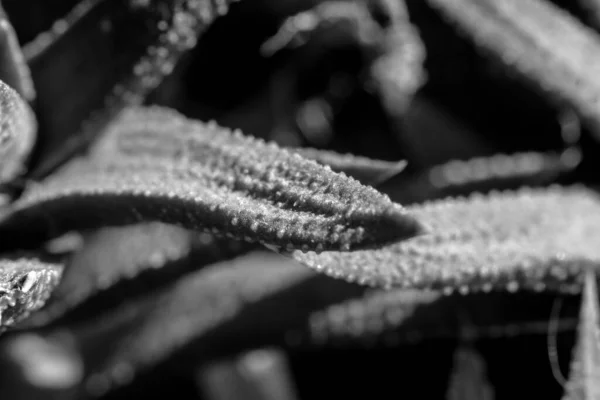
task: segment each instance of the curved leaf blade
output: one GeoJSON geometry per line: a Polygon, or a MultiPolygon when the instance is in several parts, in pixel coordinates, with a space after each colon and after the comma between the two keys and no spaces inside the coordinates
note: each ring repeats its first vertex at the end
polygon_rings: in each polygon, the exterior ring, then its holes
{"type": "Polygon", "coordinates": [[[378,249],[347,253],[327,252],[322,254],[293,252],[293,257],[309,266],[332,276],[375,286],[417,288],[436,288],[451,291],[490,290],[494,288],[506,288],[516,290],[521,287],[540,289],[547,287],[569,290],[579,281],[582,266],[597,266],[600,261],[600,253],[595,239],[600,231],[600,202],[596,193],[581,187],[553,187],[548,189],[524,189],[514,192],[492,193],[488,196],[474,195],[467,199],[462,198],[436,201],[408,208],[409,212],[429,227],[431,234],[378,249]]]}
{"type": "Polygon", "coordinates": [[[93,232],[86,236],[83,247],[75,252],[66,263],[62,278],[43,310],[31,316],[26,322],[28,327],[45,325],[49,322],[55,324],[67,318],[69,321],[92,318],[99,313],[105,313],[127,301],[158,289],[184,275],[209,264],[230,258],[250,250],[253,246],[245,243],[226,239],[219,240],[208,234],[200,234],[182,229],[175,226],[156,223],[150,223],[116,228],[106,228],[93,232]]]}
{"type": "Polygon", "coordinates": [[[210,131],[210,139],[202,143],[188,141],[185,154],[176,161],[145,157],[123,157],[116,155],[107,160],[99,156],[75,161],[40,184],[29,189],[0,221],[0,250],[35,245],[69,231],[152,221],[176,224],[188,229],[208,231],[288,249],[316,250],[339,249],[343,251],[372,247],[408,238],[421,233],[420,224],[400,206],[372,188],[364,186],[352,179],[270,144],[216,127],[199,125],[210,131]]]}
{"type": "Polygon", "coordinates": [[[600,37],[591,29],[585,26],[573,16],[548,1],[536,0],[521,1],[517,0],[496,1],[492,0],[482,0],[475,2],[467,0],[428,0],[429,3],[451,22],[457,25],[479,47],[489,52],[509,69],[523,77],[541,91],[548,94],[558,105],[569,104],[591,127],[598,138],[600,126],[600,114],[598,110],[599,89],[597,75],[600,65],[600,37]]]}
{"type": "Polygon", "coordinates": [[[203,31],[221,15],[225,14],[233,1],[193,0],[160,0],[138,1],[85,0],[80,2],[64,19],[56,23],[56,27],[68,29],[52,29],[31,42],[24,49],[38,93],[38,114],[44,130],[44,139],[39,148],[40,159],[33,171],[36,178],[45,176],[91,142],[125,106],[141,103],[150,91],[157,87],[164,77],[170,74],[178,61],[186,52],[194,47],[203,31]]]}
{"type": "Polygon", "coordinates": [[[19,174],[24,171],[26,160],[35,144],[37,125],[33,112],[17,92],[0,80],[0,184],[8,182],[19,174]]]}
{"type": "MultiPolygon", "coordinates": [[[[176,160],[188,153],[191,142],[197,148],[209,148],[214,137],[214,128],[212,124],[204,124],[187,119],[181,114],[173,110],[156,106],[150,107],[131,107],[123,112],[104,134],[102,138],[93,149],[98,157],[110,159],[116,156],[129,157],[141,157],[150,156],[172,160],[176,160]]],[[[406,161],[395,162],[371,159],[364,157],[311,148],[287,148],[288,152],[300,154],[304,158],[313,160],[322,165],[326,165],[336,172],[342,172],[358,180],[363,184],[374,186],[401,172],[406,166],[406,161]]]]}

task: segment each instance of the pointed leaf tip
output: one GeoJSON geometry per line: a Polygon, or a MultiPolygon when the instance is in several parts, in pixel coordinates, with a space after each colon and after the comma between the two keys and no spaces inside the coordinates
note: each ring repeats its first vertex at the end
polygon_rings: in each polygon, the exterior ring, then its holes
{"type": "Polygon", "coordinates": [[[598,302],[597,277],[594,267],[589,267],[584,274],[584,289],[582,295],[577,341],[573,350],[573,356],[569,378],[565,386],[565,393],[564,400],[575,400],[594,399],[600,396],[600,314],[598,302]]]}
{"type": "MultiPolygon", "coordinates": [[[[423,231],[414,217],[387,196],[354,180],[277,146],[217,126],[184,119],[177,112],[165,110],[137,123],[141,129],[152,124],[170,124],[171,129],[182,132],[194,130],[203,132],[202,140],[188,134],[181,139],[185,153],[177,157],[154,157],[149,152],[107,153],[99,150],[92,157],[75,161],[37,186],[30,189],[13,206],[11,212],[0,221],[0,250],[18,247],[30,247],[69,231],[153,221],[175,224],[194,230],[204,230],[288,250],[299,249],[306,251],[340,250],[345,251],[376,247],[411,237],[423,231]]],[[[143,135],[137,138],[139,148],[149,143],[154,152],[173,150],[168,148],[156,148],[151,139],[145,141],[143,135]]]]}
{"type": "Polygon", "coordinates": [[[375,286],[396,286],[410,288],[429,288],[466,291],[498,288],[514,290],[525,287],[541,290],[549,287],[568,291],[575,287],[581,269],[600,260],[600,252],[595,239],[600,233],[600,202],[595,192],[579,187],[554,187],[547,189],[526,189],[481,195],[477,194],[467,198],[446,199],[409,207],[405,211],[430,229],[431,233],[377,249],[343,253],[331,251],[320,254],[293,252],[293,257],[309,266],[332,276],[375,286]]]}

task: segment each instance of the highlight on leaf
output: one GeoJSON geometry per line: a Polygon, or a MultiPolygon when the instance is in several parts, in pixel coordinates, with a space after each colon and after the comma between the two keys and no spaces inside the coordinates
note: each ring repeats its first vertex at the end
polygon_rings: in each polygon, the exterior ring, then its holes
{"type": "MultiPolygon", "coordinates": [[[[214,123],[205,124],[187,119],[181,114],[173,110],[156,106],[150,107],[131,107],[123,111],[117,119],[110,126],[92,150],[98,157],[111,159],[116,155],[124,157],[155,157],[174,161],[179,160],[183,157],[191,157],[188,153],[191,142],[198,147],[210,148],[214,135],[214,123]]],[[[407,166],[405,161],[394,162],[367,158],[350,154],[341,154],[331,151],[309,148],[285,148],[289,152],[298,154],[305,158],[313,160],[322,165],[328,166],[335,172],[342,172],[356,179],[366,185],[374,186],[400,173],[407,166]]]]}
{"type": "Polygon", "coordinates": [[[80,2],[63,18],[55,23],[54,28],[42,34],[25,46],[24,50],[37,89],[40,106],[37,111],[43,123],[45,141],[40,146],[41,159],[34,171],[36,177],[43,177],[91,142],[123,107],[134,104],[138,104],[170,74],[181,57],[195,46],[203,31],[228,10],[229,5],[236,0],[205,1],[201,0],[164,0],[132,1],[86,0],[80,2]]]}
{"type": "Polygon", "coordinates": [[[62,265],[56,263],[46,262],[36,258],[24,257],[0,259],[0,333],[4,328],[16,325],[45,304],[45,302],[59,282],[62,272],[62,265]]]}
{"type": "Polygon", "coordinates": [[[468,198],[446,199],[408,207],[408,212],[430,229],[430,234],[378,249],[347,253],[327,252],[322,254],[291,252],[295,258],[318,271],[347,280],[375,286],[417,288],[433,288],[464,292],[498,288],[516,290],[521,288],[571,290],[577,286],[581,269],[598,262],[600,255],[595,239],[600,221],[600,202],[595,191],[577,186],[569,187],[554,186],[549,188],[501,192],[492,192],[488,195],[472,195],[468,198]]]}
{"type": "MultiPolygon", "coordinates": [[[[287,333],[292,340],[286,344],[290,347],[311,348],[378,349],[392,349],[403,345],[408,346],[443,339],[462,340],[465,328],[469,329],[469,340],[534,335],[542,336],[547,333],[547,316],[556,296],[553,292],[533,293],[524,291],[516,293],[496,292],[445,295],[439,291],[400,289],[373,289],[347,296],[343,300],[321,308],[310,314],[303,325],[287,333]],[[524,304],[527,304],[527,314],[523,314],[524,304]],[[469,321],[469,325],[465,325],[465,316],[469,321]]],[[[561,332],[570,331],[576,326],[576,318],[563,318],[557,321],[556,330],[561,332]]],[[[576,301],[576,295],[562,295],[561,299],[570,305],[576,301]]]]}
{"type": "Polygon", "coordinates": [[[495,399],[494,390],[486,375],[486,362],[473,346],[467,345],[462,345],[455,351],[454,358],[454,363],[448,389],[447,400],[491,400],[495,399]]]}
{"type": "MultiPolygon", "coordinates": [[[[216,357],[227,354],[240,344],[235,341],[222,341],[223,336],[213,334],[212,330],[242,315],[242,311],[266,298],[313,276],[314,272],[294,263],[281,263],[286,259],[275,254],[261,251],[193,272],[145,296],[131,299],[114,310],[80,321],[63,320],[56,326],[37,329],[29,332],[46,341],[55,341],[63,347],[73,349],[81,358],[86,367],[85,377],[76,385],[80,398],[102,395],[127,383],[151,369],[164,364],[176,351],[188,355],[179,361],[179,369],[185,362],[198,363],[192,354],[198,352],[203,354],[202,362],[208,362],[216,357]]],[[[20,380],[10,383],[4,390],[30,385],[20,380]]],[[[257,344],[266,339],[262,335],[252,335],[248,340],[257,344]]],[[[8,346],[22,335],[18,334],[1,343],[8,346]]],[[[3,365],[19,361],[11,357],[3,365]]],[[[2,346],[0,353],[6,353],[6,349],[2,346]]],[[[28,364],[27,358],[23,363],[28,364]]]]}
{"type": "Polygon", "coordinates": [[[35,143],[37,130],[37,124],[33,112],[25,101],[21,98],[16,91],[0,80],[0,185],[8,182],[16,177],[20,174],[25,171],[26,162],[35,143]]]}
{"type": "Polygon", "coordinates": [[[217,127],[190,122],[186,125],[177,124],[181,131],[196,126],[207,130],[207,140],[200,142],[186,137],[185,155],[175,160],[152,157],[114,154],[108,158],[95,153],[91,158],[75,160],[39,185],[32,186],[11,208],[9,213],[0,220],[1,250],[37,245],[69,231],[153,221],[176,224],[188,229],[206,231],[282,248],[320,251],[332,249],[345,251],[373,247],[409,238],[423,232],[420,224],[399,205],[374,189],[311,161],[267,143],[217,127]]]}
{"type": "Polygon", "coordinates": [[[26,322],[28,327],[39,326],[50,323],[57,323],[57,319],[75,321],[100,312],[106,312],[113,307],[118,307],[124,297],[130,299],[148,293],[170,283],[195,269],[245,253],[255,246],[242,242],[225,239],[217,239],[210,234],[192,232],[174,226],[157,223],[149,223],[116,228],[104,228],[86,235],[83,247],[73,253],[65,263],[65,267],[60,283],[53,292],[44,309],[30,317],[26,322]]]}
{"type": "Polygon", "coordinates": [[[565,103],[572,107],[593,130],[596,137],[600,137],[600,115],[598,106],[599,90],[597,72],[600,65],[600,37],[591,29],[585,26],[569,13],[548,1],[536,0],[508,0],[504,1],[484,0],[475,2],[467,0],[427,0],[430,4],[452,23],[457,25],[477,46],[487,51],[508,68],[532,83],[558,105],[565,103]]]}
{"type": "Polygon", "coordinates": [[[572,351],[571,369],[569,379],[565,385],[565,395],[562,399],[569,400],[584,399],[597,397],[600,392],[599,380],[600,374],[600,315],[598,303],[597,277],[596,268],[590,267],[584,271],[584,289],[582,295],[577,340],[572,351]]]}

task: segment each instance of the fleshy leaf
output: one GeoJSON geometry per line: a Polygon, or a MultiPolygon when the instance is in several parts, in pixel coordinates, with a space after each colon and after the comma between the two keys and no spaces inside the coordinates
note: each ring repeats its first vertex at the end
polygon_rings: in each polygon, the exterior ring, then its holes
{"type": "Polygon", "coordinates": [[[35,258],[24,258],[0,259],[0,331],[5,327],[14,325],[28,316],[32,312],[42,307],[58,283],[62,273],[62,265],[58,264],[45,262],[35,258]]]}
{"type": "Polygon", "coordinates": [[[40,144],[40,162],[33,171],[36,177],[45,175],[90,142],[123,107],[133,104],[140,104],[151,90],[157,87],[164,77],[170,74],[181,56],[194,47],[200,34],[219,16],[225,14],[232,0],[164,0],[132,1],[86,0],[79,2],[65,18],[56,22],[51,30],[41,35],[24,48],[38,93],[38,114],[43,130],[43,140],[40,144]]]}
{"type": "Polygon", "coordinates": [[[14,178],[25,170],[25,163],[35,143],[36,136],[37,124],[33,112],[25,102],[14,90],[0,80],[0,184],[5,183],[14,178]]]}
{"type": "Polygon", "coordinates": [[[14,29],[6,15],[5,11],[0,4],[0,79],[14,90],[27,101],[32,101],[35,97],[35,90],[29,69],[26,63],[25,58],[21,49],[14,29]]]}
{"type": "MultiPolygon", "coordinates": [[[[349,296],[341,301],[313,312],[301,328],[288,332],[289,347],[316,348],[340,347],[349,348],[395,348],[402,345],[411,345],[437,339],[460,338],[465,330],[465,316],[469,321],[470,339],[510,337],[526,335],[546,335],[548,329],[547,316],[556,298],[554,294],[522,292],[518,293],[472,293],[467,295],[455,294],[446,297],[440,292],[403,289],[378,289],[366,291],[363,296],[349,296]]],[[[562,331],[572,330],[576,324],[576,317],[561,318],[556,329],[562,331]]],[[[575,295],[560,297],[570,305],[577,299],[575,295]]],[[[309,293],[316,289],[306,288],[309,293]]],[[[281,304],[286,304],[284,300],[279,300],[281,304]]]]}
{"type": "Polygon", "coordinates": [[[380,42],[384,49],[383,55],[376,60],[371,68],[372,79],[376,88],[381,95],[383,104],[391,115],[397,117],[403,114],[410,104],[414,95],[426,81],[426,76],[423,66],[425,55],[425,47],[419,36],[417,29],[411,23],[405,1],[391,0],[380,0],[376,1],[389,17],[389,24],[380,42]]]}
{"type": "Polygon", "coordinates": [[[464,292],[481,289],[504,288],[515,290],[524,287],[542,290],[547,287],[570,290],[579,278],[581,267],[599,264],[600,252],[595,240],[600,231],[600,202],[596,193],[589,189],[575,186],[570,188],[554,187],[546,189],[524,189],[513,192],[493,192],[489,195],[473,195],[469,198],[448,199],[407,207],[408,212],[429,228],[431,234],[378,249],[346,253],[328,252],[322,254],[293,252],[295,258],[321,272],[351,281],[378,286],[397,286],[409,288],[442,288],[464,292]]]}
{"type": "MultiPolygon", "coordinates": [[[[124,111],[103,135],[102,140],[93,148],[98,157],[113,158],[116,154],[126,157],[142,157],[149,156],[171,160],[178,160],[187,153],[191,143],[198,148],[209,148],[213,146],[214,128],[211,124],[204,124],[187,119],[181,114],[171,109],[154,106],[143,108],[130,108],[124,111]]],[[[374,186],[401,172],[407,166],[405,161],[395,162],[371,159],[350,154],[341,154],[331,151],[308,148],[288,148],[288,152],[299,153],[302,157],[313,160],[322,165],[326,165],[336,172],[343,172],[365,184],[374,186]]]]}
{"type": "Polygon", "coordinates": [[[585,283],[580,311],[580,318],[577,341],[573,350],[573,358],[571,364],[571,369],[569,380],[566,384],[564,400],[582,400],[599,398],[600,392],[600,315],[598,306],[597,276],[595,270],[589,269],[585,272],[585,283]]]}
{"type": "Polygon", "coordinates": [[[117,228],[105,228],[90,234],[85,239],[84,246],[73,254],[67,263],[60,283],[53,293],[45,308],[32,316],[26,322],[28,326],[40,326],[59,317],[71,320],[93,316],[98,312],[106,312],[112,307],[117,307],[126,299],[130,299],[163,286],[194,269],[219,261],[230,258],[250,250],[252,245],[227,239],[217,239],[208,233],[200,234],[169,225],[150,223],[117,228]]]}
{"type": "MultiPolygon", "coordinates": [[[[314,275],[312,271],[290,262],[273,253],[256,252],[225,263],[219,263],[188,275],[149,295],[128,301],[107,313],[101,313],[83,323],[65,321],[57,328],[30,332],[45,340],[57,339],[63,347],[76,348],[86,366],[86,377],[80,389],[87,391],[76,398],[84,398],[88,395],[100,395],[128,383],[138,375],[164,362],[176,352],[182,351],[194,358],[187,346],[191,343],[196,343],[194,349],[203,353],[201,360],[195,359],[195,363],[208,361],[216,355],[223,354],[227,348],[238,341],[227,341],[223,344],[216,344],[210,330],[236,317],[241,311],[264,298],[286,289],[314,275]]],[[[13,336],[3,343],[10,346],[15,340],[13,336]]],[[[26,382],[13,382],[12,385],[26,385],[26,382]]],[[[12,390],[10,385],[2,390],[12,390]]]]}
{"type": "Polygon", "coordinates": [[[0,363],[2,367],[2,373],[0,377],[0,386],[3,397],[13,400],[45,399],[50,400],[74,400],[75,390],[84,375],[84,365],[70,343],[64,341],[64,337],[60,338],[44,337],[34,334],[25,333],[8,339],[5,346],[0,350],[0,363]]]}
{"type": "Polygon", "coordinates": [[[217,127],[200,124],[210,138],[201,144],[188,140],[184,155],[175,160],[116,155],[108,159],[99,156],[75,161],[25,193],[0,222],[0,250],[35,245],[69,231],[150,221],[176,224],[188,229],[208,231],[288,249],[316,250],[337,249],[344,251],[377,246],[411,237],[421,232],[421,227],[402,207],[374,189],[302,157],[261,141],[217,127]]]}
{"type": "Polygon", "coordinates": [[[507,154],[497,154],[486,157],[477,157],[465,160],[455,160],[420,171],[404,174],[396,178],[392,184],[384,189],[393,199],[402,203],[413,203],[453,196],[463,196],[474,192],[483,193],[493,190],[501,190],[516,189],[526,186],[545,186],[564,178],[574,171],[581,161],[581,154],[578,148],[570,147],[561,152],[530,152],[507,154]]]}
{"type": "Polygon", "coordinates": [[[486,376],[486,363],[482,356],[471,346],[463,345],[456,350],[454,356],[454,363],[447,396],[447,400],[492,400],[495,398],[493,389],[486,376]]]}
{"type": "Polygon", "coordinates": [[[382,183],[400,173],[406,168],[407,162],[403,160],[397,162],[380,160],[349,154],[341,154],[331,151],[309,148],[298,148],[289,150],[292,152],[297,153],[306,158],[314,160],[320,164],[329,166],[333,171],[342,172],[356,179],[366,185],[376,186],[382,183]]]}
{"type": "Polygon", "coordinates": [[[567,103],[594,129],[596,136],[600,138],[600,114],[598,104],[600,90],[597,72],[600,67],[600,41],[598,35],[591,29],[584,26],[573,16],[548,1],[536,0],[523,1],[519,0],[480,0],[475,2],[468,0],[427,0],[430,4],[461,29],[476,45],[488,51],[509,68],[524,77],[560,105],[567,103]]]}
{"type": "Polygon", "coordinates": [[[297,400],[296,391],[292,382],[292,375],[285,354],[277,349],[258,349],[246,353],[232,360],[223,360],[200,370],[196,379],[203,395],[208,400],[229,400],[236,399],[259,400],[297,400]]]}

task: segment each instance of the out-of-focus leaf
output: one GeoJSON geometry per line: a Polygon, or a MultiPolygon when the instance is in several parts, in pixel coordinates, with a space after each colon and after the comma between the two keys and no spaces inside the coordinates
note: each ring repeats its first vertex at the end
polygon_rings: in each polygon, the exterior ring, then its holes
{"type": "Polygon", "coordinates": [[[393,199],[402,203],[413,203],[453,196],[464,196],[474,192],[479,193],[485,193],[494,190],[514,190],[525,186],[532,187],[545,186],[569,176],[581,162],[581,152],[575,148],[568,148],[562,152],[532,152],[509,154],[497,154],[487,157],[478,157],[466,160],[455,160],[423,170],[418,170],[400,175],[381,188],[386,193],[393,199]]]}
{"type": "Polygon", "coordinates": [[[584,26],[573,16],[548,1],[536,0],[521,1],[517,0],[498,1],[494,0],[482,0],[475,2],[468,0],[428,0],[429,3],[448,19],[459,27],[476,45],[492,54],[509,69],[524,77],[542,91],[547,94],[559,105],[566,103],[574,109],[593,129],[596,136],[600,138],[600,115],[598,101],[600,88],[597,73],[600,67],[600,41],[598,35],[592,30],[584,26]]]}
{"type": "Polygon", "coordinates": [[[124,106],[138,104],[170,73],[183,54],[195,46],[199,35],[220,15],[226,14],[231,1],[176,0],[122,1],[100,0],[85,0],[80,2],[62,19],[58,20],[48,32],[41,34],[24,48],[38,94],[38,115],[43,133],[39,148],[39,160],[33,172],[36,177],[44,175],[89,143],[124,106]]]}
{"type": "Polygon", "coordinates": [[[74,253],[66,264],[62,279],[43,310],[31,316],[26,322],[28,326],[40,326],[58,318],[67,318],[71,321],[94,317],[98,312],[105,313],[124,302],[168,284],[185,274],[209,264],[236,256],[251,249],[254,245],[227,239],[217,239],[210,234],[192,232],[174,226],[157,223],[150,223],[118,228],[105,228],[87,235],[83,247],[74,253]]]}
{"type": "MultiPolygon", "coordinates": [[[[236,317],[246,307],[268,296],[284,290],[313,275],[312,271],[271,253],[258,252],[192,273],[144,297],[131,299],[117,308],[106,313],[101,313],[83,323],[64,321],[59,327],[32,332],[42,338],[59,338],[65,346],[73,346],[80,354],[85,365],[86,377],[80,388],[82,399],[87,395],[98,395],[127,383],[137,375],[165,361],[176,352],[181,350],[190,356],[186,361],[197,363],[187,347],[191,342],[199,343],[193,348],[206,354],[203,361],[225,352],[226,347],[232,345],[231,341],[226,340],[224,345],[217,345],[207,337],[214,327],[236,317]]],[[[5,343],[13,343],[14,337],[9,337],[5,343]]],[[[27,385],[21,381],[13,385],[27,385]]],[[[326,291],[323,296],[332,296],[326,291]]]]}
{"type": "Polygon", "coordinates": [[[197,374],[197,381],[200,388],[207,400],[235,400],[239,399],[256,400],[298,400],[285,354],[281,350],[273,349],[258,349],[246,353],[231,360],[223,360],[201,369],[197,374]]]}
{"type": "Polygon", "coordinates": [[[84,375],[84,365],[70,342],[63,337],[42,337],[35,334],[25,333],[11,338],[4,342],[5,346],[0,351],[0,365],[2,365],[2,374],[0,374],[0,388],[3,398],[14,400],[47,399],[48,400],[76,400],[76,390],[84,375]]]}
{"type": "Polygon", "coordinates": [[[577,341],[573,350],[569,380],[566,384],[563,400],[584,400],[597,398],[600,394],[600,316],[598,308],[597,273],[589,268],[585,273],[585,282],[580,311],[580,317],[577,341]]]}
{"type": "Polygon", "coordinates": [[[27,101],[32,101],[36,95],[32,80],[30,71],[26,63],[25,58],[21,49],[14,29],[1,5],[0,6],[0,79],[14,90],[27,101]]]}
{"type": "MultiPolygon", "coordinates": [[[[552,293],[477,293],[466,295],[454,294],[447,297],[440,292],[399,289],[387,290],[367,290],[362,296],[349,296],[344,300],[322,308],[310,314],[303,325],[288,332],[288,347],[293,348],[392,348],[403,345],[410,345],[430,340],[461,337],[465,327],[465,318],[468,318],[471,338],[495,338],[528,335],[545,335],[547,331],[547,316],[555,298],[552,293]]],[[[561,319],[556,327],[561,331],[572,330],[576,324],[576,317],[561,319]]],[[[563,296],[565,303],[572,304],[576,296],[563,296]]]]}
{"type": "Polygon", "coordinates": [[[580,187],[554,187],[542,189],[524,189],[514,192],[493,192],[487,196],[475,194],[468,198],[446,199],[408,207],[408,212],[424,224],[432,233],[378,249],[345,253],[327,252],[321,254],[293,252],[295,258],[320,272],[348,280],[371,285],[396,286],[411,288],[441,288],[466,292],[473,290],[500,288],[516,290],[522,287],[541,290],[545,288],[568,290],[580,279],[581,267],[598,264],[600,255],[595,239],[600,227],[600,200],[594,191],[580,187]]]}
{"type": "Polygon", "coordinates": [[[454,363],[448,389],[447,400],[492,400],[495,398],[493,389],[486,375],[486,363],[482,356],[471,346],[461,346],[455,351],[454,358],[454,363]]]}

